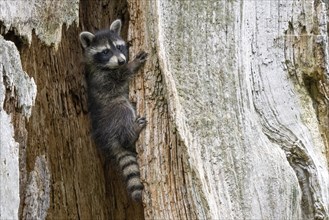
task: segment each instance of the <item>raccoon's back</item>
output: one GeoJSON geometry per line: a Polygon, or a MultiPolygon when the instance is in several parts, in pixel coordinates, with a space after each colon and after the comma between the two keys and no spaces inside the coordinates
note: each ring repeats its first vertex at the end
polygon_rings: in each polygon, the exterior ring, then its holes
{"type": "Polygon", "coordinates": [[[119,100],[115,100],[115,102],[110,104],[105,107],[95,108],[90,112],[91,116],[93,137],[98,148],[105,153],[107,158],[110,158],[111,162],[115,165],[121,174],[126,185],[127,190],[131,198],[135,201],[140,202],[142,198],[143,185],[140,180],[140,173],[135,151],[134,153],[128,148],[133,144],[126,140],[134,139],[128,135],[134,135],[133,126],[135,115],[130,103],[125,101],[125,97],[119,100]]]}
{"type": "Polygon", "coordinates": [[[126,97],[117,97],[117,98],[108,103],[108,105],[104,106],[100,105],[95,107],[94,105],[90,112],[90,116],[92,127],[92,133],[96,144],[98,148],[108,154],[113,154],[112,150],[114,141],[119,143],[123,148],[130,149],[134,146],[134,141],[136,140],[135,123],[136,118],[134,110],[130,103],[126,97]]]}

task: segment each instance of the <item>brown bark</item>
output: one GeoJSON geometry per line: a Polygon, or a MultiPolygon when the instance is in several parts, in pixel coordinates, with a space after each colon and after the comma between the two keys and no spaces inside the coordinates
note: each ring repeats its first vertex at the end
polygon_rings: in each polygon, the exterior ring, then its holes
{"type": "MultiPolygon", "coordinates": [[[[84,65],[82,61],[82,50],[78,41],[78,33],[83,30],[95,30],[108,27],[111,21],[117,18],[122,19],[124,25],[123,32],[124,39],[127,35],[129,17],[126,1],[80,1],[80,27],[72,26],[68,28],[64,27],[62,33],[62,40],[57,49],[44,45],[34,34],[31,46],[23,46],[20,50],[23,68],[35,80],[38,90],[37,99],[27,126],[28,136],[26,154],[26,166],[27,174],[34,169],[36,158],[44,154],[51,174],[50,193],[50,206],[47,212],[47,219],[143,219],[143,209],[141,204],[135,204],[127,198],[125,188],[121,179],[116,173],[115,168],[111,168],[109,172],[104,171],[103,163],[90,136],[90,130],[86,104],[86,87],[84,79],[84,65]]],[[[23,219],[27,215],[22,212],[26,205],[24,201],[26,196],[23,192],[21,200],[21,211],[20,215],[23,219]]],[[[23,189],[26,185],[26,178],[21,184],[23,189]]],[[[25,169],[24,163],[21,170],[25,169]]]]}
{"type": "Polygon", "coordinates": [[[167,100],[168,93],[165,89],[164,77],[162,75],[156,47],[157,36],[156,27],[156,17],[154,13],[155,2],[149,1],[128,1],[128,10],[130,13],[129,40],[133,46],[131,51],[135,54],[142,48],[150,54],[149,58],[142,73],[138,75],[132,84],[131,90],[131,97],[137,104],[137,110],[139,114],[145,115],[149,123],[145,131],[141,134],[137,148],[140,156],[141,171],[145,187],[144,199],[145,205],[144,211],[146,219],[158,218],[167,219],[196,219],[195,211],[189,201],[190,192],[188,192],[188,186],[192,185],[186,172],[188,172],[186,154],[184,156],[185,146],[176,130],[175,126],[169,114],[169,108],[167,100]]]}

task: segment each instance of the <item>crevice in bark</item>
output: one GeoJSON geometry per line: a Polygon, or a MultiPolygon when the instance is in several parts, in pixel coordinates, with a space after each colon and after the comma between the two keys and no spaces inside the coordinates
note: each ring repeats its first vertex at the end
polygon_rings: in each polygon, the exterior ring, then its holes
{"type": "Polygon", "coordinates": [[[326,214],[325,209],[323,203],[319,200],[318,196],[319,188],[319,183],[315,176],[316,174],[315,165],[312,159],[307,152],[303,143],[293,134],[286,128],[280,125],[280,130],[277,130],[275,127],[265,123],[264,126],[264,132],[268,139],[279,146],[281,146],[281,148],[285,153],[288,161],[290,165],[293,169],[296,174],[302,194],[302,201],[301,205],[302,209],[302,214],[303,218],[308,219],[323,219],[326,214]]]}
{"type": "MultiPolygon", "coordinates": [[[[329,80],[327,76],[326,70],[320,67],[319,70],[312,72],[306,72],[302,73],[303,86],[304,86],[312,102],[315,114],[319,123],[319,128],[321,132],[321,137],[325,146],[327,150],[326,153],[328,159],[329,157],[329,100],[329,80]]],[[[318,51],[324,49],[317,45],[315,48],[318,51]]],[[[319,59],[325,59],[324,55],[316,58],[319,59]]],[[[329,168],[329,161],[328,166],[329,168]]]]}
{"type": "MultiPolygon", "coordinates": [[[[327,158],[329,158],[329,81],[325,75],[323,74],[326,74],[323,70],[322,73],[317,73],[316,75],[321,77],[323,79],[317,79],[310,76],[306,74],[303,75],[303,81],[309,95],[312,101],[316,116],[319,123],[319,128],[321,131],[324,144],[327,150],[327,158]]],[[[328,163],[328,168],[329,166],[329,161],[328,163]]]]}
{"type": "Polygon", "coordinates": [[[111,168],[108,176],[104,176],[103,168],[96,149],[90,136],[86,99],[86,88],[84,76],[81,47],[77,39],[80,31],[107,28],[114,19],[121,18],[123,22],[123,37],[127,39],[129,17],[126,1],[113,1],[105,3],[85,0],[80,2],[80,22],[82,29],[73,25],[67,28],[63,24],[62,33],[62,39],[58,46],[57,50],[53,47],[49,47],[39,40],[35,33],[32,33],[32,41],[30,47],[25,47],[24,40],[16,36],[13,30],[7,33],[6,38],[16,42],[20,50],[23,68],[27,72],[34,78],[38,89],[35,105],[32,111],[32,116],[27,124],[27,128],[29,136],[21,148],[27,151],[25,155],[21,155],[20,161],[24,161],[22,167],[24,176],[21,183],[21,195],[20,215],[22,219],[23,215],[26,187],[26,174],[34,171],[36,158],[41,155],[45,154],[45,160],[49,164],[52,178],[50,194],[50,202],[47,214],[47,219],[90,219],[96,217],[102,219],[144,219],[142,204],[134,204],[127,199],[126,190],[119,175],[111,168]]]}
{"type": "MultiPolygon", "coordinates": [[[[310,96],[315,107],[315,112],[318,120],[322,138],[326,149],[326,155],[328,160],[329,156],[329,89],[328,60],[329,56],[328,51],[328,46],[329,24],[325,19],[324,14],[325,11],[322,9],[326,8],[327,16],[329,11],[329,5],[328,1],[314,0],[313,25],[313,30],[314,36],[312,36],[313,49],[314,51],[311,57],[315,61],[312,67],[313,69],[310,71],[306,70],[306,71],[302,73],[304,84],[310,96]]],[[[329,159],[328,161],[328,168],[329,166],[329,159]]]]}
{"type": "Polygon", "coordinates": [[[105,177],[111,179],[106,183],[102,167],[95,147],[90,137],[86,98],[86,86],[84,80],[82,53],[78,40],[78,35],[81,30],[89,30],[107,28],[113,19],[120,18],[123,22],[123,37],[127,39],[129,17],[126,1],[97,2],[82,0],[80,4],[80,23],[83,27],[82,29],[73,25],[67,28],[64,23],[62,30],[62,40],[57,49],[45,45],[33,31],[31,45],[22,37],[16,34],[15,28],[5,32],[5,27],[0,22],[0,30],[5,39],[14,42],[21,55],[23,69],[35,80],[38,90],[36,101],[32,111],[32,116],[27,124],[25,118],[21,114],[21,109],[17,107],[17,100],[13,88],[6,87],[5,111],[12,113],[12,119],[15,130],[15,139],[20,145],[20,200],[19,217],[23,218],[27,189],[32,183],[27,183],[27,174],[35,171],[35,161],[41,155],[45,155],[45,161],[50,167],[52,178],[50,187],[49,210],[43,210],[42,216],[47,216],[48,219],[90,219],[96,217],[102,219],[144,219],[142,204],[133,204],[127,200],[125,188],[120,178],[112,168],[109,176],[105,177]],[[112,188],[106,192],[105,188],[112,188]]]}
{"type": "MultiPolygon", "coordinates": [[[[129,19],[129,12],[127,8],[127,1],[119,1],[121,0],[98,2],[96,3],[92,0],[84,0],[80,2],[80,23],[83,30],[94,32],[98,30],[110,27],[111,22],[117,19],[121,19],[123,26],[121,32],[121,36],[126,42],[128,37],[129,19]]],[[[125,184],[120,174],[117,170],[117,168],[112,166],[112,162],[105,166],[104,156],[100,155],[103,164],[106,193],[106,197],[109,198],[109,208],[111,211],[111,219],[131,219],[129,218],[137,219],[144,219],[144,214],[142,204],[134,203],[127,195],[125,184]]],[[[131,46],[131,42],[127,43],[131,46]]]]}
{"type": "MultiPolygon", "coordinates": [[[[269,99],[264,92],[258,93],[253,92],[254,105],[262,124],[264,134],[268,137],[268,139],[283,150],[290,165],[296,174],[302,194],[301,209],[303,218],[308,219],[324,219],[327,213],[322,200],[321,202],[321,187],[317,175],[317,167],[308,149],[307,143],[305,143],[306,140],[296,134],[278,118],[276,112],[274,111],[275,107],[271,105],[269,99]]],[[[262,78],[254,74],[252,75],[253,85],[256,87],[264,88],[262,78]],[[261,79],[259,81],[255,79],[261,79]]],[[[312,83],[310,81],[308,86],[312,87],[312,83]]]]}
{"type": "Polygon", "coordinates": [[[20,51],[21,51],[24,46],[25,48],[28,44],[28,40],[18,34],[15,28],[12,28],[6,32],[5,31],[5,27],[3,23],[3,22],[0,21],[0,34],[3,35],[4,39],[8,41],[12,41],[16,46],[19,52],[20,51]]]}
{"type": "Polygon", "coordinates": [[[10,30],[5,34],[3,35],[5,40],[11,41],[15,44],[19,52],[20,51],[21,51],[23,47],[27,45],[28,44],[27,40],[20,36],[15,33],[15,30],[10,30]]]}
{"type": "Polygon", "coordinates": [[[8,86],[8,82],[5,69],[3,69],[3,79],[4,85],[6,89],[5,97],[3,105],[3,108],[7,113],[8,114],[15,112],[21,112],[21,108],[17,107],[16,90],[14,86],[13,87],[9,85],[8,86]]]}
{"type": "MultiPolygon", "coordinates": [[[[311,98],[313,105],[314,109],[317,110],[318,108],[319,103],[317,102],[317,98],[319,95],[319,91],[317,86],[318,82],[318,80],[311,76],[306,74],[303,74],[302,78],[306,89],[308,93],[311,98]]],[[[317,116],[319,120],[319,118],[318,111],[317,112],[317,116]]],[[[314,75],[318,75],[318,73],[314,73],[316,74],[311,74],[314,75]]]]}

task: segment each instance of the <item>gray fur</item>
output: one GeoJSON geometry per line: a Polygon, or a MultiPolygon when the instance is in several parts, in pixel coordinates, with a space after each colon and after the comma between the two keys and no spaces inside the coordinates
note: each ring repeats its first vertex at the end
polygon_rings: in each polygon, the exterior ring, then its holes
{"type": "Polygon", "coordinates": [[[119,35],[121,28],[121,20],[116,20],[111,25],[110,30],[102,30],[94,34],[87,32],[82,32],[79,37],[85,53],[85,57],[87,74],[86,78],[88,87],[88,103],[92,126],[92,131],[95,142],[99,149],[118,166],[126,183],[127,189],[132,199],[136,201],[141,201],[143,186],[140,180],[140,172],[136,157],[135,143],[138,138],[140,133],[147,123],[144,117],[137,117],[134,109],[128,99],[128,82],[147,59],[147,53],[141,51],[132,62],[127,63],[128,57],[128,50],[126,44],[119,35]]]}
{"type": "Polygon", "coordinates": [[[121,25],[121,20],[118,19],[116,20],[111,24],[110,29],[110,30],[114,31],[117,35],[120,35],[121,29],[122,23],[121,25]]]}
{"type": "Polygon", "coordinates": [[[81,32],[79,36],[80,41],[83,47],[83,48],[87,48],[94,38],[95,37],[92,33],[85,31],[86,32],[81,32]]]}

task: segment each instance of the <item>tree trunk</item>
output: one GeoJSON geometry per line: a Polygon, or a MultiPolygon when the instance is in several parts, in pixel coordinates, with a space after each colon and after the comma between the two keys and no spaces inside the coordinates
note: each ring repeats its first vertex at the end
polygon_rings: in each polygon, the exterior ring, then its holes
{"type": "Polygon", "coordinates": [[[29,2],[5,0],[0,2],[0,127],[1,131],[0,148],[0,218],[41,219],[292,219],[329,219],[329,80],[328,19],[329,4],[316,0],[269,2],[251,1],[164,1],[160,0],[122,1],[50,1],[36,0],[33,4],[29,2]],[[136,104],[137,114],[146,116],[148,124],[138,140],[137,149],[144,187],[143,204],[135,204],[128,198],[122,181],[115,168],[104,169],[103,162],[90,136],[89,124],[81,48],[78,41],[78,33],[83,30],[94,31],[108,27],[115,18],[121,18],[124,26],[122,35],[130,43],[130,58],[142,49],[149,53],[149,60],[130,85],[130,99],[136,104]]]}

